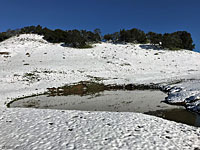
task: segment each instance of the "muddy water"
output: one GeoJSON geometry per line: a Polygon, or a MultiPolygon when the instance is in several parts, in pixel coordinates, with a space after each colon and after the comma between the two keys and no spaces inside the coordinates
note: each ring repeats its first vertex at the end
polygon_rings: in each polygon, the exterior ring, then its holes
{"type": "Polygon", "coordinates": [[[64,96],[55,96],[45,95],[32,97],[18,100],[13,102],[9,104],[9,107],[28,107],[46,109],[56,109],[73,110],[96,111],[107,111],[128,112],[136,112],[148,114],[156,116],[170,120],[187,124],[195,126],[200,126],[200,116],[196,114],[186,111],[184,107],[171,105],[166,104],[161,102],[167,95],[160,91],[153,90],[135,90],[131,91],[123,90],[110,90],[108,91],[103,91],[94,94],[86,95],[81,96],[80,94],[64,96]]]}

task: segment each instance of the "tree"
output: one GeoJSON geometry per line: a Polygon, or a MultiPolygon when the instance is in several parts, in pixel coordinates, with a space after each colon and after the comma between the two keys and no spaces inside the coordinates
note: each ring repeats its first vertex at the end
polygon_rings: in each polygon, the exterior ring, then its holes
{"type": "Polygon", "coordinates": [[[113,42],[113,38],[112,34],[106,34],[105,36],[104,34],[104,38],[107,42],[108,41],[112,40],[113,42]]]}
{"type": "Polygon", "coordinates": [[[102,37],[101,36],[101,30],[98,28],[94,30],[95,40],[97,41],[101,41],[102,37]]]}
{"type": "Polygon", "coordinates": [[[172,50],[180,49],[180,46],[182,42],[178,35],[172,33],[172,34],[165,33],[163,36],[162,44],[163,48],[168,48],[172,50]]]}
{"type": "Polygon", "coordinates": [[[8,34],[7,36],[6,33],[7,32],[3,32],[1,33],[0,34],[0,42],[1,42],[9,38],[8,34]]]}
{"type": "Polygon", "coordinates": [[[144,31],[134,28],[130,30],[124,30],[126,29],[120,30],[119,36],[119,40],[120,42],[124,42],[139,43],[145,43],[147,42],[146,33],[145,35],[144,31]]]}
{"type": "Polygon", "coordinates": [[[193,50],[195,47],[194,43],[193,45],[193,41],[191,35],[191,34],[186,31],[178,31],[174,33],[177,34],[181,40],[182,42],[181,46],[179,47],[183,49],[193,50]]]}
{"type": "Polygon", "coordinates": [[[127,33],[125,29],[121,30],[120,29],[119,36],[119,41],[122,42],[128,42],[128,37],[127,33]]]}
{"type": "Polygon", "coordinates": [[[154,45],[159,44],[160,45],[162,41],[162,34],[158,34],[154,32],[151,32],[147,33],[147,39],[151,41],[149,42],[154,45]]]}
{"type": "MultiPolygon", "coordinates": [[[[83,30],[64,30],[66,31],[59,29],[53,30],[46,28],[41,28],[43,27],[39,25],[37,26],[28,26],[20,29],[12,30],[10,29],[5,32],[0,33],[0,42],[5,40],[13,36],[15,36],[19,34],[28,34],[32,33],[36,34],[43,35],[43,39],[47,40],[48,42],[55,43],[64,43],[73,47],[88,47],[88,43],[94,43],[100,41],[101,41],[101,33],[100,29],[95,29],[94,32],[83,30]]],[[[135,28],[128,30],[122,29],[120,32],[116,32],[112,34],[108,34],[104,35],[104,39],[107,40],[112,40],[112,42],[120,42],[141,43],[146,43],[148,38],[151,44],[158,44],[162,43],[162,47],[164,48],[173,49],[185,49],[192,50],[196,47],[195,46],[192,39],[191,34],[185,31],[179,31],[172,33],[165,33],[164,35],[151,32],[145,34],[144,31],[135,28]]]]}
{"type": "Polygon", "coordinates": [[[191,35],[191,34],[185,31],[176,31],[178,32],[170,33],[172,34],[166,33],[164,34],[162,40],[162,44],[163,48],[176,49],[184,49],[193,50],[195,47],[194,43],[193,45],[193,41],[191,35]]]}
{"type": "Polygon", "coordinates": [[[114,43],[119,41],[120,33],[118,32],[116,32],[112,34],[108,34],[104,35],[104,40],[107,41],[111,40],[113,43],[114,41],[114,43]]]}
{"type": "Polygon", "coordinates": [[[41,35],[42,35],[42,29],[43,31],[42,26],[38,25],[35,29],[35,33],[41,35]]]}

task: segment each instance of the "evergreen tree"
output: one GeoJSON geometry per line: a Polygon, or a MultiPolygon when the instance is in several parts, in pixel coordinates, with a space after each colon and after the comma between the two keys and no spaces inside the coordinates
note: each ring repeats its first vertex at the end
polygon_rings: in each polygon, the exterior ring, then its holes
{"type": "Polygon", "coordinates": [[[163,48],[176,49],[184,49],[193,50],[195,47],[194,43],[193,45],[193,41],[191,35],[191,34],[185,31],[177,31],[179,32],[170,33],[172,34],[166,33],[164,34],[162,40],[162,44],[163,48]]]}
{"type": "Polygon", "coordinates": [[[191,34],[185,31],[179,31],[174,33],[177,34],[181,40],[182,42],[182,43],[180,47],[180,48],[184,49],[193,50],[195,47],[194,43],[193,45],[193,41],[191,35],[191,34]]]}
{"type": "Polygon", "coordinates": [[[102,37],[101,36],[101,30],[97,28],[97,29],[94,30],[95,41],[97,41],[95,42],[101,41],[102,37]]]}
{"type": "Polygon", "coordinates": [[[154,32],[150,32],[147,34],[147,38],[150,42],[150,43],[154,45],[159,44],[160,45],[162,41],[162,34],[158,34],[154,32]]]}
{"type": "Polygon", "coordinates": [[[138,43],[145,43],[147,42],[146,33],[145,35],[144,31],[134,28],[130,30],[120,30],[119,37],[119,41],[122,42],[138,43]]]}

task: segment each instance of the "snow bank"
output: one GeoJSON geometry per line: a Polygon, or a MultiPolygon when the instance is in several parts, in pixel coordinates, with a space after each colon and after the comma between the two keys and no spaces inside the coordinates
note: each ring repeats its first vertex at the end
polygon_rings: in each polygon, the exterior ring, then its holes
{"type": "Polygon", "coordinates": [[[169,88],[169,93],[167,98],[166,99],[167,102],[171,104],[176,104],[178,103],[186,106],[186,108],[192,111],[194,111],[200,113],[200,80],[190,80],[192,81],[187,81],[179,83],[180,84],[171,85],[169,88]]]}

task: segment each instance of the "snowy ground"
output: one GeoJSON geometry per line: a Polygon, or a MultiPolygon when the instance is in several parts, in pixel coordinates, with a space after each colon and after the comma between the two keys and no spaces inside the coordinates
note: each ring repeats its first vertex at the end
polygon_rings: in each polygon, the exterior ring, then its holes
{"type": "Polygon", "coordinates": [[[98,112],[63,111],[27,109],[0,109],[0,113],[3,117],[0,118],[0,149],[11,149],[20,150],[25,149],[30,150],[34,149],[39,150],[80,149],[130,149],[141,149],[152,150],[169,149],[173,150],[180,149],[192,149],[200,147],[200,130],[196,128],[185,125],[179,124],[151,116],[147,116],[142,114],[132,113],[120,113],[98,112]]]}
{"type": "MultiPolygon", "coordinates": [[[[186,79],[200,79],[200,54],[195,52],[183,50],[181,51],[175,51],[153,50],[149,45],[117,45],[105,43],[97,44],[93,49],[76,49],[59,46],[61,44],[50,44],[43,40],[41,36],[35,35],[23,35],[8,39],[0,44],[0,52],[9,52],[9,56],[0,54],[0,83],[1,87],[0,94],[0,109],[1,113],[0,130],[0,142],[3,149],[22,149],[22,147],[26,149],[60,149],[67,149],[66,146],[73,146],[79,149],[85,147],[89,149],[94,146],[97,149],[102,147],[106,149],[111,148],[134,148],[147,146],[147,149],[153,149],[157,146],[157,149],[170,149],[170,147],[178,149],[193,147],[200,147],[200,130],[196,128],[168,121],[158,118],[141,114],[131,113],[117,113],[97,112],[89,113],[85,112],[69,111],[62,112],[53,110],[13,109],[7,109],[4,104],[10,101],[14,98],[26,96],[34,94],[43,93],[48,87],[56,87],[81,81],[92,80],[97,80],[106,84],[126,84],[130,83],[139,84],[146,84],[155,83],[166,84],[172,81],[186,79]],[[83,121],[81,118],[70,119],[77,115],[87,118],[83,121]],[[108,120],[112,122],[111,128],[105,126],[108,120]],[[139,133],[136,131],[139,124],[143,126],[139,133]],[[167,135],[169,130],[170,136],[166,138],[165,133],[165,129],[167,135]],[[134,136],[130,136],[126,129],[130,131],[134,136]],[[48,125],[49,121],[53,121],[53,125],[48,125]],[[77,130],[69,131],[73,126],[77,130]],[[71,124],[65,123],[70,121],[71,124]],[[103,118],[106,120],[104,123],[103,118]]],[[[198,88],[191,87],[196,93],[191,95],[188,91],[192,91],[188,83],[176,86],[182,87],[183,91],[187,92],[187,98],[191,96],[198,96],[199,88],[198,84],[195,80],[191,85],[196,84],[198,88]]],[[[177,93],[175,97],[172,96],[170,100],[177,99],[177,93]]],[[[179,101],[183,96],[178,96],[179,101]]]]}

